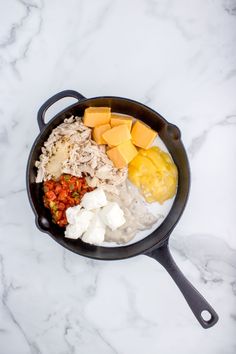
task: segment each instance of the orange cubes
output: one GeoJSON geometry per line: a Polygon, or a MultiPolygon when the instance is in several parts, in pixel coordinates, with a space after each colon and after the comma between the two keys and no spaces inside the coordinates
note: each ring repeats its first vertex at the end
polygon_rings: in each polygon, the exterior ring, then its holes
{"type": "Polygon", "coordinates": [[[83,122],[85,126],[90,127],[92,128],[97,126],[106,124],[110,122],[111,114],[111,108],[109,107],[89,107],[85,109],[84,114],[83,122]]]}
{"type": "Polygon", "coordinates": [[[105,131],[106,133],[106,131],[111,129],[111,128],[110,124],[103,124],[105,125],[101,125],[94,127],[92,135],[93,139],[96,143],[100,145],[101,144],[106,144],[106,141],[104,140],[102,136],[105,131]]]}
{"type": "Polygon", "coordinates": [[[108,150],[107,149],[107,154],[110,159],[113,163],[116,168],[122,168],[126,166],[137,154],[138,152],[137,150],[130,140],[127,140],[119,145],[108,150]]]}
{"type": "Polygon", "coordinates": [[[133,144],[144,149],[148,149],[149,148],[156,137],[157,136],[157,132],[152,129],[144,123],[138,120],[137,120],[133,126],[131,133],[132,139],[133,144]]]}
{"type": "Polygon", "coordinates": [[[128,127],[124,124],[117,126],[114,127],[102,134],[102,137],[108,145],[116,146],[126,141],[131,139],[131,135],[128,127]]]}
{"type": "Polygon", "coordinates": [[[118,114],[111,113],[111,122],[110,120],[111,127],[118,126],[124,124],[126,124],[131,132],[132,122],[132,117],[118,114]]]}
{"type": "Polygon", "coordinates": [[[142,121],[136,120],[131,116],[117,113],[112,113],[110,107],[87,107],[84,112],[83,122],[85,126],[92,128],[92,138],[98,145],[106,145],[106,152],[108,156],[113,162],[115,167],[120,168],[126,167],[138,153],[136,147],[145,149],[149,149],[157,135],[157,133],[142,121]]]}

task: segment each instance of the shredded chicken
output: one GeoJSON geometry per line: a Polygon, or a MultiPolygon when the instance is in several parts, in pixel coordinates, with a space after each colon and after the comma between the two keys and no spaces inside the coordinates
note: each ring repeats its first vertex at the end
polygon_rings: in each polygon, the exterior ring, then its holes
{"type": "Polygon", "coordinates": [[[38,183],[52,178],[56,178],[62,173],[67,173],[79,177],[85,174],[88,184],[92,187],[97,187],[101,186],[106,190],[110,192],[117,193],[117,189],[116,186],[124,182],[127,177],[127,168],[119,169],[115,168],[111,160],[107,157],[104,145],[97,145],[91,138],[91,129],[85,126],[82,122],[81,118],[72,116],[68,119],[65,119],[64,122],[54,129],[45,143],[38,161],[36,161],[35,165],[38,169],[36,181],[38,183]]]}

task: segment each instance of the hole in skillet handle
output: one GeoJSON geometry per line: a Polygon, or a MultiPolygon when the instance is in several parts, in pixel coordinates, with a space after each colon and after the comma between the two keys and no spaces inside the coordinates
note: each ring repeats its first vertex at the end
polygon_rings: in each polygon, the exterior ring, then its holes
{"type": "Polygon", "coordinates": [[[85,99],[85,97],[81,94],[76,91],[72,90],[64,90],[54,95],[45,102],[40,108],[38,112],[37,119],[40,131],[42,131],[46,125],[45,120],[45,116],[46,112],[49,108],[50,107],[58,101],[64,98],[69,98],[69,97],[77,99],[79,101],[85,99]]]}
{"type": "Polygon", "coordinates": [[[201,313],[201,316],[204,321],[207,322],[211,321],[212,317],[211,313],[207,310],[203,310],[201,313]]]}
{"type": "Polygon", "coordinates": [[[218,321],[218,316],[213,309],[213,313],[210,312],[210,310],[203,310],[201,313],[201,317],[202,323],[199,319],[199,321],[203,328],[207,329],[210,328],[215,325],[218,321]]]}

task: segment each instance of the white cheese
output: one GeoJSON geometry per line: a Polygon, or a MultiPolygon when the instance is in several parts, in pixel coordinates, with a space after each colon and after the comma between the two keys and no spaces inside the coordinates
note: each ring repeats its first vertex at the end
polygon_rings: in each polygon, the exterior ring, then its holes
{"type": "Polygon", "coordinates": [[[68,224],[65,231],[65,237],[68,238],[75,239],[82,238],[83,241],[90,244],[101,245],[105,239],[106,225],[113,231],[122,226],[126,222],[123,211],[116,202],[108,202],[103,189],[97,188],[96,190],[86,193],[81,200],[81,204],[67,209],[66,214],[68,224]]]}
{"type": "Polygon", "coordinates": [[[100,208],[107,205],[107,199],[105,194],[102,188],[98,188],[93,191],[86,193],[81,200],[81,206],[88,210],[92,210],[95,209],[100,208]]]}
{"type": "Polygon", "coordinates": [[[80,211],[81,207],[82,206],[78,205],[76,206],[67,208],[66,211],[66,217],[69,224],[73,224],[77,221],[75,220],[78,219],[78,215],[80,211]]]}
{"type": "Polygon", "coordinates": [[[123,211],[116,202],[109,202],[100,212],[99,214],[104,224],[108,226],[110,229],[114,231],[115,230],[124,224],[126,221],[124,217],[124,213],[123,211]]]}
{"type": "Polygon", "coordinates": [[[68,225],[67,225],[65,233],[65,237],[75,239],[77,239],[82,236],[83,233],[87,230],[94,215],[94,213],[90,211],[83,209],[82,209],[76,214],[76,218],[71,220],[75,221],[75,222],[68,225]]]}
{"type": "Polygon", "coordinates": [[[78,239],[80,236],[78,232],[76,231],[78,231],[76,226],[78,225],[75,224],[70,224],[66,226],[65,235],[66,238],[74,239],[78,239]]]}
{"type": "Polygon", "coordinates": [[[104,241],[105,235],[105,226],[98,215],[96,213],[90,223],[89,227],[85,233],[83,234],[82,239],[85,242],[91,244],[100,245],[104,241]]]}

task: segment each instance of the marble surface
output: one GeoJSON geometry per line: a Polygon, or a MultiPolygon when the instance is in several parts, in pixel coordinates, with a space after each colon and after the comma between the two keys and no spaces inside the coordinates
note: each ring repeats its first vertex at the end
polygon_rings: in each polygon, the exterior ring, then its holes
{"type": "MultiPolygon", "coordinates": [[[[0,2],[0,159],[1,163],[0,188],[0,354],[71,354],[114,354],[168,354],[172,353],[189,354],[232,354],[236,352],[236,231],[235,204],[236,186],[235,182],[236,124],[236,2],[232,0],[138,0],[64,1],[11,0],[0,2]],[[186,211],[172,235],[170,246],[175,259],[182,271],[215,308],[221,318],[216,326],[208,330],[201,328],[189,309],[179,291],[164,269],[153,259],[141,256],[124,261],[100,262],[82,258],[63,249],[47,236],[36,229],[33,214],[29,205],[25,188],[25,168],[30,148],[38,132],[36,117],[39,106],[49,97],[55,93],[68,88],[77,90],[87,97],[102,95],[117,95],[132,98],[150,106],[181,128],[183,140],[189,155],[192,173],[192,188],[186,211]]],[[[73,101],[65,99],[50,110],[48,118],[73,101]]]]}

